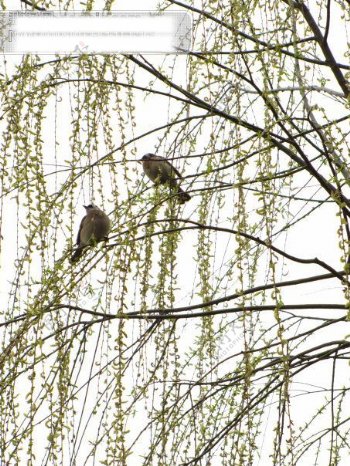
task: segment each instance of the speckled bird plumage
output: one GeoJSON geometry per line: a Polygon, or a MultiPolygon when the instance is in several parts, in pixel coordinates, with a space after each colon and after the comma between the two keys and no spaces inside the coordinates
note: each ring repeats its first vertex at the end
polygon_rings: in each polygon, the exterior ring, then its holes
{"type": "Polygon", "coordinates": [[[86,246],[93,244],[96,242],[107,239],[110,229],[110,221],[107,215],[103,211],[93,204],[86,206],[85,205],[86,213],[81,222],[77,237],[77,249],[71,258],[71,262],[77,261],[81,256],[86,246]]]}
{"type": "Polygon", "coordinates": [[[179,182],[182,177],[178,170],[165,158],[154,154],[146,154],[141,158],[141,162],[145,173],[155,184],[168,184],[172,189],[176,189],[177,193],[177,197],[178,201],[182,204],[186,202],[191,199],[190,195],[186,192],[179,186],[179,182]]]}

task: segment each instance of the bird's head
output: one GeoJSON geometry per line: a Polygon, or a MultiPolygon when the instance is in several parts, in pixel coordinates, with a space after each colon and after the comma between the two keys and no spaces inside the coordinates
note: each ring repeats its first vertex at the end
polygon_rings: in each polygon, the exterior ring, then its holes
{"type": "Polygon", "coordinates": [[[94,204],[92,203],[86,206],[82,206],[86,209],[87,212],[93,209],[97,209],[98,207],[94,204]]]}
{"type": "Polygon", "coordinates": [[[147,161],[152,159],[153,155],[154,154],[148,153],[144,155],[143,156],[139,161],[141,164],[143,161],[147,161]]]}

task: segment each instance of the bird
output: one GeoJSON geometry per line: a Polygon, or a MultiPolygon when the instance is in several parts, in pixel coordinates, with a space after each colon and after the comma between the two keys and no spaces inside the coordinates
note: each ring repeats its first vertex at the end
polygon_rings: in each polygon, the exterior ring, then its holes
{"type": "Polygon", "coordinates": [[[161,184],[168,184],[171,188],[176,189],[178,202],[181,204],[183,204],[191,199],[191,197],[188,193],[181,189],[178,180],[182,178],[182,176],[176,168],[164,157],[149,153],[147,153],[139,160],[142,164],[144,172],[151,181],[153,181],[156,185],[161,184]]]}
{"type": "Polygon", "coordinates": [[[92,245],[97,242],[103,240],[107,240],[110,229],[110,219],[104,212],[92,203],[86,206],[82,206],[86,209],[86,214],[81,221],[76,241],[77,247],[71,258],[72,263],[76,262],[82,255],[86,246],[92,245]]]}

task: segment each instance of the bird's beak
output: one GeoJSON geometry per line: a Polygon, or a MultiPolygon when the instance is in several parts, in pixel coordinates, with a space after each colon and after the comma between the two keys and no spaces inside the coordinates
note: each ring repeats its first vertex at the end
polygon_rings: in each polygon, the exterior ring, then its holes
{"type": "Polygon", "coordinates": [[[83,205],[84,208],[87,209],[87,206],[83,205]]]}

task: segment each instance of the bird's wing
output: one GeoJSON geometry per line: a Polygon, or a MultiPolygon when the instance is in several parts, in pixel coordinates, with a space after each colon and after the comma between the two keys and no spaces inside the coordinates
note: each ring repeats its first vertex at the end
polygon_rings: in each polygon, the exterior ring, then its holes
{"type": "Polygon", "coordinates": [[[181,180],[182,176],[181,173],[173,166],[169,160],[165,159],[164,159],[168,165],[170,165],[171,168],[174,173],[175,173],[176,177],[180,178],[181,180]]]}
{"type": "Polygon", "coordinates": [[[95,235],[96,223],[98,219],[98,217],[94,211],[89,211],[85,217],[80,232],[80,244],[85,246],[88,245],[95,235]]]}
{"type": "Polygon", "coordinates": [[[77,236],[76,244],[79,245],[80,245],[81,240],[80,235],[81,237],[81,231],[83,227],[83,225],[86,219],[86,214],[81,221],[79,229],[77,236]]]}
{"type": "Polygon", "coordinates": [[[153,161],[152,160],[166,163],[171,169],[171,170],[176,176],[177,177],[181,179],[182,177],[181,173],[175,168],[169,160],[164,157],[153,154],[152,153],[152,158],[149,160],[153,161]]]}

